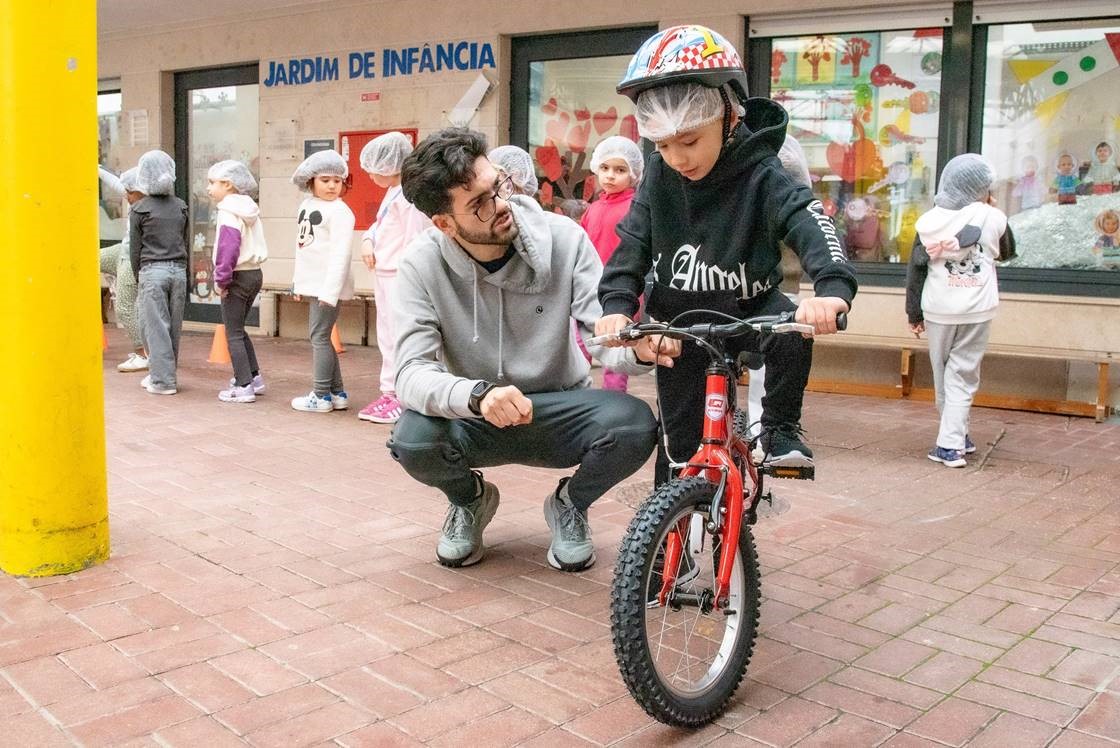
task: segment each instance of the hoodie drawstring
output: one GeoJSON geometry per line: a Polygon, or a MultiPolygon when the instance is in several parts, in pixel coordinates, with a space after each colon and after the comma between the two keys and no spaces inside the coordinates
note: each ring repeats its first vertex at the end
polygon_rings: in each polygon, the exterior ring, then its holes
{"type": "MultiPolygon", "coordinates": [[[[505,378],[502,360],[503,348],[503,328],[504,306],[504,297],[502,289],[498,287],[499,310],[498,321],[498,360],[497,377],[499,381],[505,378]]],[[[473,278],[473,333],[472,342],[477,344],[479,340],[478,327],[478,278],[477,267],[472,266],[473,278]]]]}

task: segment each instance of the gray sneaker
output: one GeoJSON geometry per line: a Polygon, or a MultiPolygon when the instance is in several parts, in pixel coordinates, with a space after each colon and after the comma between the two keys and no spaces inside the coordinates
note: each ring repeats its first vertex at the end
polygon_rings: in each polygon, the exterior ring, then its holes
{"type": "Polygon", "coordinates": [[[596,558],[586,511],[578,509],[567,500],[560,497],[559,493],[566,480],[561,482],[544,502],[544,516],[552,534],[552,541],[546,558],[552,567],[560,570],[572,572],[584,570],[592,566],[596,558]]]}
{"type": "Polygon", "coordinates": [[[483,494],[471,504],[463,507],[452,504],[449,508],[437,547],[437,559],[442,565],[450,567],[461,567],[475,564],[483,558],[484,546],[482,540],[483,531],[495,515],[500,498],[497,486],[482,480],[483,494]]]}

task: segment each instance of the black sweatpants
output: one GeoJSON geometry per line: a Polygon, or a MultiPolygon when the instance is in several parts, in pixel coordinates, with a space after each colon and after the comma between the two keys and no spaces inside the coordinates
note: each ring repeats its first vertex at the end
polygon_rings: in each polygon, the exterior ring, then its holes
{"type": "MultiPolygon", "coordinates": [[[[766,368],[762,421],[763,429],[781,423],[796,423],[800,421],[804,390],[810,373],[812,358],[812,340],[795,333],[762,335],[752,332],[743,336],[726,340],[728,349],[735,357],[741,352],[761,352],[766,368]]],[[[662,416],[668,441],[668,454],[676,461],[686,461],[698,448],[702,431],[705,389],[705,373],[710,361],[708,354],[695,344],[685,341],[681,355],[672,367],[658,367],[657,380],[662,416]]],[[[726,295],[683,292],[656,285],[650,305],[656,318],[666,321],[689,309],[713,308],[740,318],[775,314],[796,309],[796,305],[775,288],[753,299],[728,307],[726,295]]],[[[663,441],[659,444],[655,481],[659,485],[670,476],[663,441]]],[[[720,323],[728,320],[696,313],[683,320],[679,324],[720,323]]]]}
{"type": "Polygon", "coordinates": [[[255,299],[263,284],[263,274],[261,269],[234,271],[226,295],[221,298],[221,311],[226,333],[228,347],[234,372],[235,384],[240,387],[250,384],[253,376],[259,372],[259,367],[252,342],[245,330],[246,321],[255,299]]]}
{"type": "Polygon", "coordinates": [[[443,491],[452,503],[462,506],[474,501],[477,486],[470,469],[509,464],[557,468],[579,466],[568,483],[569,496],[576,507],[584,510],[609,489],[641,467],[651,454],[656,440],[657,423],[648,405],[635,397],[612,391],[584,389],[526,395],[533,403],[533,423],[500,429],[480,418],[452,419],[425,416],[413,411],[404,411],[387,444],[393,456],[415,480],[443,491]]]}

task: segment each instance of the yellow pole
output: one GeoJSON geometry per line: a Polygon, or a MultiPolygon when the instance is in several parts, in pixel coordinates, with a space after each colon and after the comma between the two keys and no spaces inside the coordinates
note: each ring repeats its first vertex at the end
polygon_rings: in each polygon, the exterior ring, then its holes
{"type": "Polygon", "coordinates": [[[0,0],[0,213],[8,223],[0,273],[0,443],[0,570],[14,575],[45,576],[75,572],[108,558],[109,547],[97,246],[96,0],[0,0]]]}

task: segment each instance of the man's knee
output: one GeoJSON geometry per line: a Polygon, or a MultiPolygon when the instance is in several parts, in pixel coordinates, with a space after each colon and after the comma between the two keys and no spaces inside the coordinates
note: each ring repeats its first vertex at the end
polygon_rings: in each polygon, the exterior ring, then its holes
{"type": "Polygon", "coordinates": [[[605,397],[598,417],[604,427],[606,438],[618,445],[641,455],[643,460],[651,453],[656,443],[658,427],[657,421],[648,405],[643,401],[635,397],[620,393],[603,391],[605,397]]]}
{"type": "Polygon", "coordinates": [[[413,411],[405,410],[394,428],[387,443],[391,456],[397,461],[411,474],[434,463],[446,462],[451,455],[452,448],[449,432],[449,422],[445,419],[429,417],[413,411]]]}

